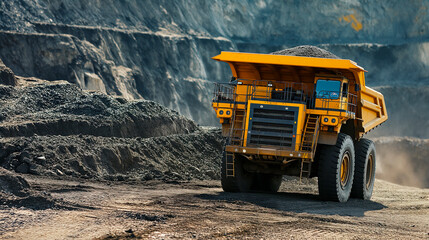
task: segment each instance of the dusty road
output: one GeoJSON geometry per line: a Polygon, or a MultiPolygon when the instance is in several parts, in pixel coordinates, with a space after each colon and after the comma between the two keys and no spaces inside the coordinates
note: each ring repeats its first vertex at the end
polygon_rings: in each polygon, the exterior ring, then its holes
{"type": "Polygon", "coordinates": [[[195,238],[200,239],[238,238],[259,239],[310,239],[324,238],[335,239],[429,239],[429,189],[420,189],[396,185],[382,181],[377,181],[373,201],[352,200],[345,204],[319,201],[315,181],[299,185],[295,179],[282,184],[281,192],[277,194],[247,193],[223,193],[217,181],[195,181],[184,183],[169,183],[155,182],[137,183],[81,182],[74,180],[56,180],[32,176],[26,178],[34,188],[50,193],[61,206],[52,208],[40,205],[38,210],[29,208],[0,208],[0,239],[114,239],[118,238],[169,239],[195,238]]]}

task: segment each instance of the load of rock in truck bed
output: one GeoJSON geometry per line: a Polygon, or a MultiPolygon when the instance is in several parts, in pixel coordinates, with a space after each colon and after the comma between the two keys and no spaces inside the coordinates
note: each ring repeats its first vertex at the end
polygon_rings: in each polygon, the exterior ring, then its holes
{"type": "Polygon", "coordinates": [[[328,58],[335,59],[339,59],[341,58],[328,51],[314,46],[308,45],[301,45],[303,46],[298,46],[291,48],[286,49],[270,53],[270,54],[279,55],[298,56],[309,57],[328,58]]]}

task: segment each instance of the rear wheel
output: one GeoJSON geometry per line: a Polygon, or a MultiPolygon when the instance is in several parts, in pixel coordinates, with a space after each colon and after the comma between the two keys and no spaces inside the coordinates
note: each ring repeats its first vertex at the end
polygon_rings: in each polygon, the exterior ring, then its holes
{"type": "Polygon", "coordinates": [[[339,133],[337,140],[336,145],[325,145],[320,147],[319,151],[318,184],[320,197],[324,200],[346,202],[350,195],[353,183],[355,160],[355,155],[353,141],[347,134],[339,133]]]}
{"type": "Polygon", "coordinates": [[[351,195],[351,197],[356,198],[367,200],[371,198],[373,190],[375,178],[376,162],[376,152],[374,143],[371,140],[362,138],[360,141],[355,144],[356,158],[356,166],[354,180],[351,195]]]}

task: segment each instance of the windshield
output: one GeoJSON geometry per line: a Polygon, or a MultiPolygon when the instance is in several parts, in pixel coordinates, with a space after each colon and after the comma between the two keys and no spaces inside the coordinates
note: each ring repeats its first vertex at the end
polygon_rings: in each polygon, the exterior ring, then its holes
{"type": "Polygon", "coordinates": [[[316,86],[316,97],[319,98],[334,99],[338,99],[340,91],[341,83],[340,81],[330,80],[318,80],[316,86]]]}

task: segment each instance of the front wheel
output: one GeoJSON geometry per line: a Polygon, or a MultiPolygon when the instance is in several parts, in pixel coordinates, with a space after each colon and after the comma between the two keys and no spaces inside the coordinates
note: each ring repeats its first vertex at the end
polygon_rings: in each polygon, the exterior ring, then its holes
{"type": "Polygon", "coordinates": [[[233,155],[231,154],[227,154],[226,151],[223,151],[222,155],[221,170],[221,183],[222,189],[226,192],[238,192],[239,190],[237,182],[235,177],[227,176],[229,173],[227,175],[227,163],[233,162],[233,155]]]}
{"type": "Polygon", "coordinates": [[[355,155],[353,141],[347,134],[339,133],[336,144],[334,145],[325,145],[320,147],[319,159],[318,178],[319,195],[324,200],[336,201],[341,202],[345,202],[349,199],[353,183],[355,162],[355,155]]]}
{"type": "Polygon", "coordinates": [[[282,175],[275,174],[271,174],[257,173],[255,177],[254,190],[259,191],[265,192],[274,193],[278,191],[281,185],[282,181],[282,175]]]}
{"type": "Polygon", "coordinates": [[[237,154],[228,154],[224,151],[223,153],[221,169],[221,183],[222,187],[225,192],[249,192],[254,182],[255,174],[247,171],[244,168],[245,161],[247,161],[245,157],[237,154]],[[234,172],[234,176],[231,176],[233,171],[227,170],[227,163],[233,163],[234,172]]]}
{"type": "Polygon", "coordinates": [[[367,200],[371,198],[373,190],[375,178],[376,162],[376,152],[374,143],[371,140],[362,138],[360,141],[355,144],[356,156],[356,167],[353,185],[351,195],[351,197],[356,198],[367,200]]]}

